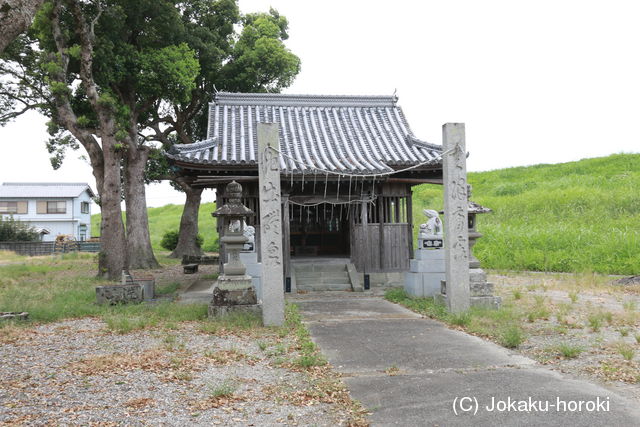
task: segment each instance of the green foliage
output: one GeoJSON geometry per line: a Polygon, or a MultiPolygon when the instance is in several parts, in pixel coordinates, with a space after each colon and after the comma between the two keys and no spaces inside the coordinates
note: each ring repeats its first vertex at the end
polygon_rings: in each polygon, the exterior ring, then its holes
{"type": "Polygon", "coordinates": [[[5,217],[0,214],[0,242],[23,241],[35,241],[39,240],[39,234],[31,227],[24,223],[14,219],[13,217],[5,217]]]}
{"type": "MultiPolygon", "coordinates": [[[[472,200],[493,209],[493,213],[478,215],[478,229],[484,235],[475,246],[474,252],[485,268],[516,270],[575,272],[590,271],[607,274],[640,274],[640,236],[637,232],[640,216],[640,154],[618,154],[610,156],[560,164],[521,167],[469,174],[469,181],[473,186],[472,200]]],[[[421,211],[425,207],[442,209],[442,187],[433,185],[414,186],[414,222],[423,218],[421,211]]]]}
{"type": "MultiPolygon", "coordinates": [[[[179,238],[179,231],[168,231],[164,234],[160,243],[163,248],[168,250],[173,251],[177,246],[179,238]]],[[[202,247],[204,241],[202,236],[199,233],[196,239],[196,243],[198,247],[202,247]]]]}
{"type": "MultiPolygon", "coordinates": [[[[163,236],[169,231],[177,229],[179,225],[183,207],[182,205],[164,205],[166,206],[155,208],[148,208],[148,212],[149,226],[152,246],[155,252],[164,250],[161,244],[163,236]]],[[[211,213],[216,209],[214,203],[204,203],[200,205],[198,222],[199,226],[199,234],[203,239],[203,244],[202,249],[207,252],[215,252],[219,250],[218,236],[216,230],[216,219],[211,217],[211,213]]],[[[91,236],[100,236],[100,225],[101,217],[99,213],[92,216],[92,225],[91,236]]]]}

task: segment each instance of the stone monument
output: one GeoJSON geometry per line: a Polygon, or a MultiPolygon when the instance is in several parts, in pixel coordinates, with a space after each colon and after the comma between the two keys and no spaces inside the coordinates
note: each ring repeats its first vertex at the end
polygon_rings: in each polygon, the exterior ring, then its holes
{"type": "Polygon", "coordinates": [[[422,210],[429,221],[420,225],[420,231],[418,235],[418,247],[414,254],[414,259],[410,259],[410,266],[409,271],[405,273],[405,290],[407,294],[413,297],[432,297],[438,294],[441,289],[441,283],[445,278],[445,252],[443,249],[443,227],[437,211],[428,209],[422,210]]]}
{"type": "Polygon", "coordinates": [[[445,261],[446,283],[441,290],[449,310],[454,313],[459,313],[468,310],[470,306],[469,267],[469,251],[467,203],[466,147],[465,142],[465,123],[448,123],[443,126],[443,149],[445,153],[443,160],[444,206],[445,219],[444,223],[445,235],[444,245],[446,249],[445,261]]]}
{"type": "Polygon", "coordinates": [[[262,264],[258,260],[255,242],[255,228],[250,225],[245,225],[244,232],[244,236],[248,239],[240,253],[240,259],[245,266],[247,275],[251,276],[252,284],[256,292],[258,300],[258,304],[262,302],[262,288],[261,284],[262,270],[262,264]]]}
{"type": "Polygon", "coordinates": [[[240,252],[247,240],[244,234],[244,218],[255,214],[241,203],[242,188],[239,183],[233,181],[227,185],[225,190],[228,202],[211,214],[222,222],[222,228],[224,235],[220,238],[220,242],[225,245],[225,251],[228,257],[228,262],[223,264],[223,272],[218,278],[214,287],[213,298],[209,306],[208,313],[210,317],[222,316],[234,311],[240,311],[260,313],[260,307],[257,302],[256,292],[252,284],[252,277],[246,274],[246,268],[240,258],[240,252]]]}
{"type": "Polygon", "coordinates": [[[263,323],[267,326],[281,326],[284,322],[284,287],[282,218],[279,155],[277,150],[279,149],[279,126],[275,123],[257,123],[258,150],[257,154],[258,162],[259,184],[260,222],[260,238],[262,269],[262,282],[263,323]]]}

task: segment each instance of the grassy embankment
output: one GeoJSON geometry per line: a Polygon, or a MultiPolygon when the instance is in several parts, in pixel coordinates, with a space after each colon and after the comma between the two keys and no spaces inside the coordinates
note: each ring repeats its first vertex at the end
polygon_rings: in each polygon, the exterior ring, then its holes
{"type": "MultiPolygon", "coordinates": [[[[149,224],[151,241],[154,251],[165,251],[160,245],[163,235],[167,232],[173,230],[178,231],[183,208],[183,205],[176,205],[170,204],[162,207],[152,208],[148,209],[149,224]]],[[[200,205],[199,214],[199,232],[204,239],[203,249],[209,252],[219,250],[216,241],[218,237],[216,230],[216,220],[210,214],[216,209],[214,203],[205,203],[200,205]]],[[[91,236],[100,236],[100,230],[99,229],[101,214],[92,215],[92,225],[91,236]]]]}
{"type": "MultiPolygon", "coordinates": [[[[493,213],[479,216],[479,230],[485,236],[478,241],[474,252],[486,268],[497,269],[568,272],[595,272],[607,274],[640,274],[640,154],[619,154],[606,157],[554,165],[536,165],[469,174],[469,181],[473,186],[472,200],[493,209],[493,213]]],[[[422,209],[426,207],[440,209],[442,205],[442,188],[434,185],[414,186],[414,223],[423,221],[422,209]]]]}
{"type": "MultiPolygon", "coordinates": [[[[607,274],[640,274],[640,154],[621,154],[554,165],[542,165],[512,168],[469,174],[469,180],[473,187],[473,200],[493,209],[493,213],[479,216],[479,229],[484,235],[475,246],[475,253],[485,268],[497,269],[567,272],[595,272],[607,274]]],[[[161,250],[159,243],[165,231],[178,230],[182,205],[168,205],[163,207],[148,209],[152,244],[155,250],[161,250]]],[[[433,185],[414,186],[414,221],[417,225],[424,220],[422,208],[442,209],[442,187],[433,185]]],[[[217,250],[216,242],[215,222],[210,214],[216,207],[211,203],[201,205],[199,218],[200,232],[205,239],[204,247],[206,251],[217,250]]],[[[98,235],[99,218],[92,218],[92,235],[98,235]]]]}

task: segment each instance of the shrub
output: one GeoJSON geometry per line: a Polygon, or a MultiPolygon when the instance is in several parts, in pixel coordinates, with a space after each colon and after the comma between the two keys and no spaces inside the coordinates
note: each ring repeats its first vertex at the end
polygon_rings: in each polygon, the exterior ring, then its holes
{"type": "MultiPolygon", "coordinates": [[[[179,236],[179,231],[167,231],[163,236],[161,242],[161,246],[165,249],[172,251],[177,247],[179,236]]],[[[202,235],[198,234],[196,241],[198,247],[202,247],[204,241],[202,235]]]]}
{"type": "Polygon", "coordinates": [[[39,234],[31,227],[24,223],[14,219],[12,217],[4,218],[0,214],[0,241],[35,241],[39,240],[39,234]]]}

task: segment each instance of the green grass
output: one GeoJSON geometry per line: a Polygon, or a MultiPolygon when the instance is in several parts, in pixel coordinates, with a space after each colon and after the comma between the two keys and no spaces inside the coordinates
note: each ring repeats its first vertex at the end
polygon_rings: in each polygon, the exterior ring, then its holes
{"type": "Polygon", "coordinates": [[[566,343],[562,343],[557,346],[557,350],[560,355],[566,358],[570,359],[578,357],[581,352],[585,351],[583,347],[566,343]]]}
{"type": "MultiPolygon", "coordinates": [[[[163,236],[167,231],[178,230],[183,209],[182,205],[169,204],[162,207],[152,208],[148,208],[149,225],[151,242],[154,251],[165,251],[160,245],[163,236]]],[[[214,252],[218,250],[217,240],[218,236],[216,229],[216,220],[210,215],[215,209],[215,203],[205,203],[200,205],[199,214],[199,233],[204,239],[203,250],[210,252],[214,252]]],[[[91,219],[92,228],[91,236],[100,236],[100,228],[101,214],[94,214],[91,219]]]]}
{"type": "MultiPolygon", "coordinates": [[[[109,283],[95,277],[95,254],[71,254],[47,258],[22,258],[23,264],[0,266],[0,311],[28,311],[30,321],[39,323],[91,316],[102,318],[107,324],[109,328],[120,333],[126,333],[134,330],[152,326],[164,325],[172,322],[198,320],[206,318],[207,308],[205,304],[197,305],[182,305],[166,302],[151,304],[144,303],[140,304],[109,306],[96,304],[95,287],[109,283]]],[[[177,282],[158,288],[160,294],[171,294],[178,288],[177,282]]]]}
{"type": "MultiPolygon", "coordinates": [[[[475,246],[474,252],[486,268],[516,270],[572,272],[595,272],[607,274],[640,274],[640,235],[637,231],[640,217],[640,154],[617,154],[611,156],[561,164],[511,168],[469,174],[469,181],[473,186],[472,200],[493,209],[494,213],[479,215],[478,228],[484,235],[475,246]]],[[[442,209],[442,186],[422,185],[413,189],[414,222],[418,224],[423,221],[422,208],[442,209]]]]}
{"type": "Polygon", "coordinates": [[[449,313],[444,305],[436,303],[433,298],[410,298],[402,288],[393,288],[385,292],[385,299],[400,304],[414,311],[455,326],[459,326],[472,333],[490,338],[508,348],[517,348],[526,338],[521,324],[524,314],[518,310],[512,305],[505,302],[500,309],[495,310],[487,308],[472,307],[469,311],[457,314],[449,313]]]}

